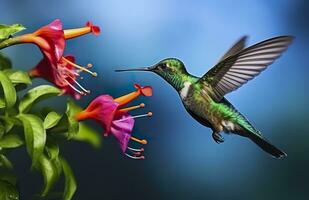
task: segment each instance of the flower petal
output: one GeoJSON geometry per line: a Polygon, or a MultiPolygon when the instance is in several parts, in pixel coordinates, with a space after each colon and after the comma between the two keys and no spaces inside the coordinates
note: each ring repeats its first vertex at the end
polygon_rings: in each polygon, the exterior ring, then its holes
{"type": "MultiPolygon", "coordinates": [[[[41,43],[36,42],[36,43],[40,48],[44,55],[48,57],[50,61],[54,64],[58,61],[59,61],[63,54],[64,53],[65,43],[64,33],[62,29],[62,22],[58,19],[43,27],[34,32],[35,37],[37,37],[43,39],[44,41],[48,43],[48,48],[42,46],[41,43]]],[[[37,41],[41,41],[39,40],[34,40],[37,41]]]]}
{"type": "Polygon", "coordinates": [[[111,127],[111,134],[113,134],[116,138],[123,152],[125,152],[127,148],[129,140],[131,136],[131,133],[133,129],[134,125],[134,120],[127,112],[126,114],[117,116],[113,121],[111,127]]]}
{"type": "Polygon", "coordinates": [[[98,36],[100,33],[100,27],[99,26],[95,26],[91,23],[93,22],[88,21],[86,24],[86,26],[91,28],[91,32],[95,35],[98,36]]]}
{"type": "Polygon", "coordinates": [[[140,93],[144,96],[152,96],[152,88],[151,86],[147,86],[143,87],[142,86],[138,84],[134,84],[134,87],[140,91],[140,93]]]}
{"type": "Polygon", "coordinates": [[[55,20],[48,25],[51,29],[58,30],[62,30],[62,23],[60,19],[57,19],[55,20]]]}
{"type": "Polygon", "coordinates": [[[89,113],[91,113],[91,117],[97,121],[102,125],[105,130],[105,133],[109,134],[110,132],[112,121],[114,118],[118,105],[110,95],[100,95],[92,101],[86,109],[85,111],[89,113]]]}

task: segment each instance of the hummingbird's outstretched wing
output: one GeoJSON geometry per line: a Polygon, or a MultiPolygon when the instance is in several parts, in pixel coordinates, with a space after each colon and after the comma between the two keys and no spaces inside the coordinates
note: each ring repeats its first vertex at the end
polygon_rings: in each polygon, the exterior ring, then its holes
{"type": "Polygon", "coordinates": [[[266,69],[266,67],[274,62],[274,60],[281,56],[282,53],[286,50],[288,46],[292,41],[294,37],[288,36],[280,36],[263,41],[247,48],[242,50],[234,55],[232,55],[219,62],[202,77],[199,79],[198,83],[205,84],[205,82],[212,87],[213,93],[212,95],[215,100],[220,101],[224,95],[239,88],[248,81],[252,79],[266,69]]]}
{"type": "Polygon", "coordinates": [[[233,55],[234,55],[245,48],[247,37],[248,36],[244,36],[242,37],[227,51],[218,62],[220,62],[233,55]]]}

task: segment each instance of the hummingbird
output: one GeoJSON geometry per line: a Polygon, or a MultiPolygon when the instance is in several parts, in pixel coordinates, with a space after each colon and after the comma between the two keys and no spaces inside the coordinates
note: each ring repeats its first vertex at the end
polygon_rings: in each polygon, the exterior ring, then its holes
{"type": "Polygon", "coordinates": [[[286,50],[293,40],[293,36],[281,36],[268,39],[246,48],[245,47],[247,36],[243,36],[230,48],[208,72],[201,77],[194,76],[188,72],[183,62],[176,58],[167,58],[151,66],[141,68],[116,70],[116,72],[131,71],[140,71],[153,72],[160,76],[172,86],[178,93],[187,112],[196,120],[201,124],[212,129],[212,137],[215,142],[220,143],[225,142],[220,132],[231,133],[248,138],[266,152],[276,158],[285,158],[287,154],[272,144],[250,123],[248,119],[235,108],[224,96],[229,93],[239,88],[244,84],[258,75],[277,59],[286,50]]]}

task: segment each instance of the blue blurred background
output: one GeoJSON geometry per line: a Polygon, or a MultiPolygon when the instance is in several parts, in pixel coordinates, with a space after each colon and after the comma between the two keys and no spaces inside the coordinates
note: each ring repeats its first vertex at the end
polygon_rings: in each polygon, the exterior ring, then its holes
{"type": "MultiPolygon", "coordinates": [[[[96,1],[92,0],[82,1],[2,0],[0,10],[1,24],[22,23],[27,27],[26,31],[33,31],[57,18],[62,19],[65,29],[83,26],[86,21],[90,20],[101,27],[102,33],[99,37],[89,35],[67,42],[66,53],[73,53],[80,64],[93,63],[99,76],[95,78],[87,77],[83,84],[93,91],[91,95],[81,100],[79,104],[84,106],[98,94],[108,93],[116,97],[133,90],[133,83],[153,86],[154,96],[150,98],[141,98],[135,103],[146,102],[146,109],[134,112],[141,113],[149,110],[154,113],[153,118],[137,120],[134,135],[147,139],[149,143],[146,147],[146,161],[134,161],[123,156],[115,140],[109,138],[104,140],[102,148],[96,150],[86,144],[74,143],[62,147],[62,151],[72,166],[78,182],[78,189],[74,199],[223,199],[307,199],[309,182],[309,125],[308,90],[309,82],[308,51],[309,17],[309,1],[275,1],[259,0],[237,1],[218,1],[134,0],[128,1],[112,0],[96,1]],[[177,93],[159,77],[150,73],[115,73],[114,69],[149,65],[167,57],[176,57],[184,61],[190,73],[201,76],[210,68],[237,39],[244,35],[249,35],[249,45],[271,37],[288,34],[296,36],[295,41],[284,55],[257,78],[226,97],[271,141],[289,154],[285,160],[273,159],[249,141],[241,137],[224,135],[227,140],[219,146],[211,139],[211,130],[202,126],[188,115],[182,105],[177,93]]],[[[11,155],[19,176],[22,199],[30,199],[32,195],[40,190],[42,183],[39,173],[29,173],[30,161],[24,150],[11,155]]],[[[16,67],[30,69],[43,57],[34,45],[20,45],[3,51],[12,58],[16,67]]],[[[45,81],[35,80],[36,85],[45,81]]],[[[96,125],[98,132],[103,130],[96,125]]]]}

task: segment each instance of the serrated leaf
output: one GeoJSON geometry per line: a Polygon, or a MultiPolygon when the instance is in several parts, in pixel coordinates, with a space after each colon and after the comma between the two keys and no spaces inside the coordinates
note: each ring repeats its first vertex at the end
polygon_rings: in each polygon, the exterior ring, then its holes
{"type": "Polygon", "coordinates": [[[7,24],[0,24],[0,41],[3,40],[8,39],[8,38],[16,33],[21,31],[25,29],[25,27],[23,25],[19,24],[5,25],[7,24]]]}
{"type": "Polygon", "coordinates": [[[39,167],[42,173],[44,181],[44,187],[42,191],[41,196],[46,196],[51,189],[59,178],[61,174],[62,170],[62,166],[60,161],[58,157],[54,159],[50,159],[44,154],[41,155],[39,162],[39,167]]]}
{"type": "Polygon", "coordinates": [[[79,123],[76,119],[75,117],[76,113],[81,111],[81,108],[77,105],[70,99],[69,99],[67,103],[67,107],[66,114],[67,115],[69,124],[68,125],[68,139],[70,139],[75,135],[78,133],[79,127],[79,123]]]}
{"type": "Polygon", "coordinates": [[[3,71],[9,78],[13,84],[17,85],[18,84],[23,84],[30,85],[32,82],[28,74],[29,73],[27,73],[23,71],[17,70],[8,69],[3,71]]]}
{"type": "Polygon", "coordinates": [[[57,88],[52,86],[46,85],[42,85],[29,90],[28,92],[19,103],[19,112],[24,113],[28,112],[35,103],[37,103],[37,102],[52,96],[55,96],[60,94],[60,90],[57,88]]]}
{"type": "Polygon", "coordinates": [[[19,200],[19,195],[18,191],[14,185],[9,182],[5,180],[0,180],[0,199],[3,200],[19,200]]]}
{"type": "Polygon", "coordinates": [[[45,118],[44,121],[44,127],[45,129],[49,129],[57,125],[57,124],[60,120],[62,116],[62,115],[59,114],[53,111],[51,112],[49,112],[45,118]]]}
{"type": "Polygon", "coordinates": [[[87,142],[93,146],[93,147],[97,148],[101,146],[101,139],[102,137],[96,131],[85,124],[80,122],[79,125],[79,130],[77,134],[73,137],[74,140],[87,142]]]}
{"type": "Polygon", "coordinates": [[[23,123],[25,137],[26,145],[28,154],[32,157],[32,166],[35,166],[43,153],[46,141],[46,133],[43,125],[43,121],[38,117],[34,115],[30,114],[21,114],[16,117],[23,123]]]}
{"type": "Polygon", "coordinates": [[[16,133],[11,133],[4,135],[0,140],[0,147],[3,148],[15,148],[20,146],[24,144],[24,142],[22,138],[16,133]]]}
{"type": "Polygon", "coordinates": [[[9,69],[12,67],[12,64],[9,58],[5,56],[1,53],[0,54],[0,70],[9,69]]]}
{"type": "Polygon", "coordinates": [[[12,83],[8,77],[1,71],[0,72],[0,84],[1,84],[3,89],[4,99],[6,103],[6,107],[9,108],[11,108],[15,103],[17,98],[15,89],[12,83]]]}
{"type": "Polygon", "coordinates": [[[72,199],[77,187],[76,181],[73,173],[71,168],[67,162],[64,158],[61,158],[62,168],[64,173],[65,181],[65,187],[63,196],[63,200],[70,200],[72,199]]]}

